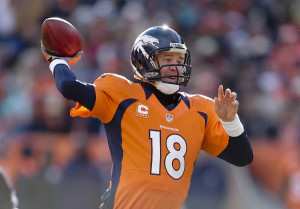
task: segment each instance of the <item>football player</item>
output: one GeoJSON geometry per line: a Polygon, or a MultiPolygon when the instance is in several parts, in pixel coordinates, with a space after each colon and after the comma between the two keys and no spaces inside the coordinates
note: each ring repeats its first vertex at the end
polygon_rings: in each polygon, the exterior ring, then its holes
{"type": "Polygon", "coordinates": [[[141,82],[135,83],[119,75],[107,73],[102,75],[92,84],[78,81],[68,64],[72,58],[56,57],[48,54],[42,45],[42,51],[48,61],[58,89],[65,98],[76,101],[76,106],[70,112],[71,116],[92,117],[100,119],[104,124],[113,163],[110,186],[102,197],[101,209],[179,209],[186,199],[195,162],[200,149],[215,157],[218,157],[236,166],[245,166],[252,162],[253,156],[251,145],[237,114],[238,106],[237,95],[229,89],[223,90],[223,85],[219,86],[217,97],[213,99],[200,95],[190,95],[183,92],[179,92],[180,86],[186,86],[190,80],[192,70],[191,63],[191,55],[180,35],[171,28],[158,26],[149,28],[138,36],[132,48],[131,60],[134,76],[141,82]]]}

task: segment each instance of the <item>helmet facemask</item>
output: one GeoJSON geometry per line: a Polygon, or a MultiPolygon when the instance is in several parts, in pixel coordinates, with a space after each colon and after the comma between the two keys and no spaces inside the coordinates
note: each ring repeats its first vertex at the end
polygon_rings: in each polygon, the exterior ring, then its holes
{"type": "Polygon", "coordinates": [[[148,63],[150,63],[150,66],[147,71],[143,73],[143,78],[148,81],[160,81],[164,83],[166,83],[186,86],[190,79],[191,72],[190,57],[190,53],[187,49],[183,49],[173,48],[169,47],[171,48],[158,49],[151,52],[148,58],[148,63]],[[161,65],[157,56],[159,52],[177,52],[182,53],[184,57],[183,62],[182,64],[165,64],[161,65]],[[161,70],[166,67],[171,67],[173,66],[176,70],[176,74],[168,75],[162,75],[161,70]],[[173,80],[168,79],[166,82],[166,78],[171,78],[173,80]]]}

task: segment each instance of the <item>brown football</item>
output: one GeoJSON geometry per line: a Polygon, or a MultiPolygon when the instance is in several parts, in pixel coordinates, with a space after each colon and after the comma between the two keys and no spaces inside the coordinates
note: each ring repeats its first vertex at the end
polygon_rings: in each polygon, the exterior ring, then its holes
{"type": "Polygon", "coordinates": [[[72,24],[65,20],[57,17],[52,17],[45,20],[42,25],[41,32],[41,40],[47,52],[52,55],[63,57],[71,57],[75,55],[78,51],[82,50],[82,46],[80,34],[77,30],[72,24]]]}

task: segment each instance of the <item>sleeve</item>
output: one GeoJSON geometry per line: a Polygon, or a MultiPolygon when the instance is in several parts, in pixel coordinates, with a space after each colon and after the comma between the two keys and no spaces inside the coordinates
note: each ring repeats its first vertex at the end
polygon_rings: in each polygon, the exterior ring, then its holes
{"type": "Polygon", "coordinates": [[[206,100],[206,104],[207,110],[206,108],[207,118],[207,123],[206,127],[203,141],[202,146],[202,150],[206,151],[206,152],[214,157],[216,157],[225,149],[227,145],[229,140],[229,136],[225,131],[221,122],[220,123],[220,119],[215,112],[214,108],[214,104],[213,100],[207,98],[206,100]]]}
{"type": "Polygon", "coordinates": [[[220,158],[232,164],[240,167],[245,166],[249,164],[253,161],[253,153],[251,145],[248,137],[246,133],[244,132],[239,136],[235,137],[231,137],[229,138],[229,142],[227,146],[224,151],[223,151],[217,156],[220,158]]]}
{"type": "Polygon", "coordinates": [[[100,119],[103,123],[105,123],[109,122],[112,118],[118,105],[119,96],[118,95],[118,90],[116,89],[120,89],[116,83],[120,84],[118,80],[117,82],[116,76],[109,74],[104,74],[98,78],[94,83],[93,85],[95,90],[96,97],[95,102],[95,104],[92,110],[90,110],[85,107],[79,103],[77,103],[75,107],[71,109],[70,114],[71,116],[92,117],[100,119]]]}
{"type": "Polygon", "coordinates": [[[87,108],[87,109],[92,110],[94,106],[96,98],[94,86],[92,84],[86,83],[76,80],[76,78],[75,74],[71,71],[67,65],[63,64],[57,64],[54,68],[54,76],[57,88],[66,99],[69,99],[78,102],[87,108]]]}

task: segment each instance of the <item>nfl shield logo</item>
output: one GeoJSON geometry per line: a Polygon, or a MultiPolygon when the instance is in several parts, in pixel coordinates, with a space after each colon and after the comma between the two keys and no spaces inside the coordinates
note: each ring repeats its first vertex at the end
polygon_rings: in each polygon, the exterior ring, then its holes
{"type": "Polygon", "coordinates": [[[166,119],[168,122],[172,122],[173,120],[173,115],[169,114],[166,115],[166,119]]]}

